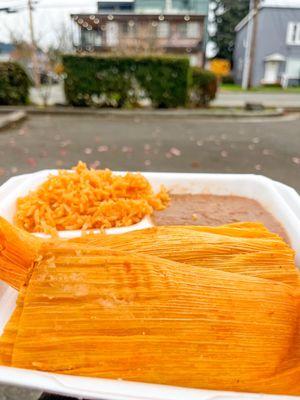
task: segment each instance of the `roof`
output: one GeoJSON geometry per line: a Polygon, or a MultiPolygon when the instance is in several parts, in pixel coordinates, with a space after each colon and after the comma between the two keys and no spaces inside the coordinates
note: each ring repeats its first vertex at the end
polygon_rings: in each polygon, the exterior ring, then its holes
{"type": "MultiPolygon", "coordinates": [[[[160,21],[159,14],[147,14],[129,13],[125,13],[106,13],[84,14],[71,14],[71,18],[80,26],[89,30],[94,29],[98,29],[101,24],[105,22],[114,20],[118,21],[139,20],[153,21],[154,20],[160,21]]],[[[184,15],[180,14],[164,14],[164,20],[181,21],[185,22],[184,15]]],[[[198,14],[194,15],[190,14],[188,19],[191,21],[199,21],[203,20],[204,16],[198,14]]]]}
{"type": "Polygon", "coordinates": [[[282,55],[279,53],[274,53],[270,55],[269,55],[266,57],[264,59],[265,62],[274,62],[274,61],[278,62],[282,62],[286,61],[286,58],[282,55]]]}
{"type": "Polygon", "coordinates": [[[300,1],[298,0],[262,0],[262,6],[265,7],[285,8],[295,8],[300,9],[300,1]]]}
{"type": "MultiPolygon", "coordinates": [[[[259,9],[266,8],[276,8],[291,9],[289,8],[296,9],[300,9],[300,0],[261,0],[260,4],[259,9]]],[[[238,24],[235,28],[235,31],[238,32],[246,26],[253,16],[255,14],[251,13],[253,14],[248,13],[238,24]]]]}

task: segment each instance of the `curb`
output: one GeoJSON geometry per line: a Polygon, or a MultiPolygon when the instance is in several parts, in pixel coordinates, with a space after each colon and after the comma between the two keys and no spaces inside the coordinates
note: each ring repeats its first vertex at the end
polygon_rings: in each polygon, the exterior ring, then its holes
{"type": "Polygon", "coordinates": [[[207,109],[187,110],[183,109],[155,110],[143,110],[139,109],[131,110],[109,109],[76,108],[68,107],[47,107],[47,108],[27,106],[28,107],[14,107],[16,108],[2,106],[0,109],[0,114],[9,112],[29,114],[54,115],[85,115],[105,117],[113,116],[116,117],[124,117],[135,118],[139,117],[180,118],[249,118],[255,118],[278,117],[283,116],[285,111],[279,108],[275,109],[260,111],[250,111],[226,109],[217,109],[213,108],[207,109]]]}
{"type": "Polygon", "coordinates": [[[6,129],[7,128],[14,124],[22,121],[27,118],[27,113],[24,111],[20,111],[13,110],[15,111],[12,111],[7,115],[3,117],[0,117],[0,130],[6,129]]]}

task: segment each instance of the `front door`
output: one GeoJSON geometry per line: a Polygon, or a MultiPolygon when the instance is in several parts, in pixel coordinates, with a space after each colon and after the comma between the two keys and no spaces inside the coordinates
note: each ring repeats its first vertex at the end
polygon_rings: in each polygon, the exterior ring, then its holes
{"type": "Polygon", "coordinates": [[[113,47],[118,46],[119,42],[119,28],[118,23],[113,21],[114,22],[108,22],[107,25],[107,30],[106,34],[107,46],[113,47]]]}
{"type": "Polygon", "coordinates": [[[270,84],[274,84],[278,82],[279,78],[278,73],[279,67],[279,63],[276,61],[269,61],[265,63],[265,70],[264,83],[270,84]]]}

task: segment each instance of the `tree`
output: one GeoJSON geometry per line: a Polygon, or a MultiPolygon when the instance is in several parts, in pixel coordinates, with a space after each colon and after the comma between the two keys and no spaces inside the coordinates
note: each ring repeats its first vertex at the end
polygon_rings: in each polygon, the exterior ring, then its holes
{"type": "Polygon", "coordinates": [[[235,26],[248,14],[250,0],[214,0],[211,7],[213,15],[212,22],[214,25],[214,31],[211,35],[211,39],[215,44],[218,50],[216,56],[219,58],[229,59],[232,64],[235,38],[235,26]]]}

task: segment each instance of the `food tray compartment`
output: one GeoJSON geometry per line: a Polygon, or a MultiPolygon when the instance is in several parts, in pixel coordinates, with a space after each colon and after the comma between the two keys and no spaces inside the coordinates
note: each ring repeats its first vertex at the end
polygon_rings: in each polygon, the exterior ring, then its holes
{"type": "MultiPolygon", "coordinates": [[[[81,398],[115,400],[192,400],[196,399],[207,400],[244,399],[248,400],[261,399],[277,399],[286,400],[296,398],[289,396],[274,396],[257,394],[237,393],[171,387],[158,385],[61,375],[6,367],[0,367],[0,383],[24,386],[50,392],[81,398]]],[[[292,188],[258,175],[191,174],[160,173],[144,173],[156,191],[162,183],[174,194],[182,194],[187,193],[196,194],[235,195],[251,198],[258,201],[280,222],[286,231],[296,254],[297,265],[300,266],[300,197],[292,188]]],[[[12,222],[15,211],[16,201],[19,196],[24,196],[44,181],[50,173],[57,173],[57,170],[46,170],[13,178],[0,187],[0,215],[12,222]]],[[[2,331],[15,306],[17,292],[3,283],[0,283],[0,331],[2,331]]],[[[134,229],[141,229],[152,225],[150,218],[146,218],[138,224],[127,228],[110,229],[106,233],[115,234],[134,229]]],[[[81,235],[80,231],[61,232],[61,237],[75,237],[81,235]]]]}

